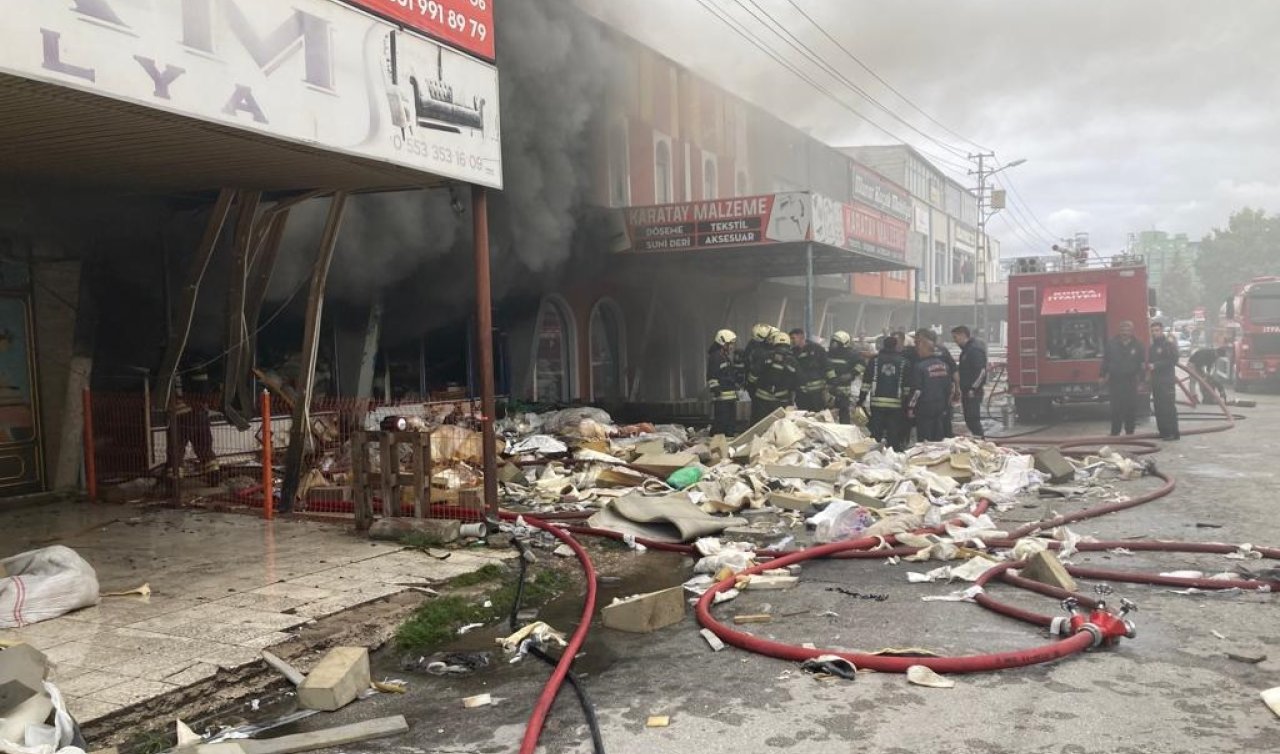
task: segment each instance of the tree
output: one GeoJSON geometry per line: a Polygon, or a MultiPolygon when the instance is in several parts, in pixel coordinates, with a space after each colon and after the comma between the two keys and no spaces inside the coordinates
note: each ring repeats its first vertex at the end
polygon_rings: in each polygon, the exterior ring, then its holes
{"type": "Polygon", "coordinates": [[[1210,302],[1209,311],[1216,312],[1221,302],[1231,295],[1236,286],[1253,278],[1266,275],[1280,275],[1280,217],[1268,215],[1265,211],[1246,208],[1232,214],[1225,229],[1216,228],[1203,242],[1197,264],[1197,270],[1204,287],[1205,300],[1210,302]]]}
{"type": "Polygon", "coordinates": [[[1193,310],[1203,300],[1202,293],[1193,273],[1192,266],[1184,251],[1179,250],[1174,252],[1167,269],[1162,278],[1159,303],[1159,307],[1165,314],[1178,319],[1190,318],[1193,310]]]}

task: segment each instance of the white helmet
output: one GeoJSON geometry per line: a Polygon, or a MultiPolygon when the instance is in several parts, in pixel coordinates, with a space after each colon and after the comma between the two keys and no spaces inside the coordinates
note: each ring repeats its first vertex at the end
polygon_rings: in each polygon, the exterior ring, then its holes
{"type": "Polygon", "coordinates": [[[726,329],[722,329],[715,334],[715,343],[722,346],[726,346],[735,343],[737,339],[736,335],[733,331],[726,329]]]}
{"type": "Polygon", "coordinates": [[[790,345],[791,341],[788,334],[779,330],[775,330],[769,337],[769,343],[772,345],[790,345]]]}
{"type": "Polygon", "coordinates": [[[846,346],[851,343],[852,339],[849,333],[845,331],[836,331],[832,337],[832,341],[833,345],[846,346]]]}
{"type": "Polygon", "coordinates": [[[774,329],[771,325],[761,323],[755,325],[752,329],[752,334],[755,339],[763,342],[767,340],[774,329]]]}

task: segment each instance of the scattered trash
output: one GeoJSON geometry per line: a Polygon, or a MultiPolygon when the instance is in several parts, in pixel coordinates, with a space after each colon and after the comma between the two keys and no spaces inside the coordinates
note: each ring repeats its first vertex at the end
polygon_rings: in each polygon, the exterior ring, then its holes
{"type": "Polygon", "coordinates": [[[1267,660],[1268,656],[1265,654],[1244,654],[1229,652],[1225,655],[1231,660],[1248,664],[1258,664],[1267,660]]]}
{"type": "Polygon", "coordinates": [[[1228,637],[1221,633],[1216,630],[1211,630],[1211,634],[1217,638],[1221,640],[1226,640],[1228,637]]]}
{"type": "Polygon", "coordinates": [[[857,668],[853,663],[842,657],[835,655],[822,655],[802,662],[801,670],[820,676],[834,676],[846,680],[852,681],[856,679],[857,668]]]}
{"type": "Polygon", "coordinates": [[[649,716],[646,721],[646,728],[664,728],[670,726],[670,717],[665,715],[660,716],[649,716]]]}
{"type": "Polygon", "coordinates": [[[408,685],[406,681],[395,679],[387,679],[382,681],[374,681],[372,685],[374,689],[381,693],[388,694],[403,694],[407,693],[408,685]]]}
{"type": "Polygon", "coordinates": [[[1280,687],[1276,687],[1261,692],[1261,696],[1264,702],[1273,713],[1280,717],[1280,687]]]}
{"type": "Polygon", "coordinates": [[[525,643],[530,641],[535,642],[540,646],[549,646],[553,644],[563,647],[568,645],[565,636],[544,622],[539,621],[525,626],[508,637],[497,639],[497,643],[508,653],[514,653],[519,651],[522,656],[525,651],[524,647],[525,643]]]}
{"type": "Polygon", "coordinates": [[[176,734],[175,732],[176,743],[178,747],[192,746],[203,741],[203,736],[196,734],[183,720],[179,719],[175,721],[176,734]]]}
{"type": "Polygon", "coordinates": [[[485,623],[470,623],[472,624],[467,624],[458,628],[457,633],[459,636],[464,635],[476,629],[485,627],[485,623]]]}
{"type": "Polygon", "coordinates": [[[889,597],[888,593],[863,593],[842,587],[828,587],[825,591],[838,593],[856,599],[880,602],[888,601],[889,597]]]}
{"type": "Polygon", "coordinates": [[[131,590],[103,593],[99,596],[106,597],[120,597],[139,596],[145,598],[149,598],[152,593],[149,583],[145,583],[140,586],[131,590]]]}
{"type": "Polygon", "coordinates": [[[231,739],[219,739],[222,743],[210,750],[226,754],[287,754],[342,747],[364,741],[401,734],[409,730],[408,722],[401,714],[391,717],[379,718],[327,729],[267,739],[256,739],[233,744],[231,739]]]}
{"type": "Polygon", "coordinates": [[[920,665],[913,665],[907,669],[907,680],[912,684],[926,687],[944,689],[954,688],[956,685],[955,681],[945,678],[926,666],[920,665]]]}
{"type": "Polygon", "coordinates": [[[74,610],[95,605],[99,600],[99,586],[96,573],[92,566],[73,550],[64,546],[57,545],[27,552],[0,561],[0,571],[4,576],[0,580],[0,628],[19,628],[63,615],[74,610]]]}
{"type": "Polygon", "coordinates": [[[700,630],[700,634],[714,652],[720,652],[726,647],[722,640],[709,629],[704,628],[700,630]]]}
{"type": "Polygon", "coordinates": [[[769,623],[773,621],[773,616],[769,614],[748,614],[744,615],[735,615],[733,618],[734,623],[738,625],[765,623],[769,623]]]}
{"type": "Polygon", "coordinates": [[[553,555],[560,557],[573,557],[575,554],[574,550],[567,544],[561,544],[553,551],[553,555]]]}
{"type": "Polygon", "coordinates": [[[475,653],[449,653],[433,656],[429,658],[406,656],[401,663],[401,669],[426,673],[439,676],[450,675],[467,675],[491,666],[492,660],[490,654],[481,652],[475,653]]]}
{"type": "Polygon", "coordinates": [[[462,700],[464,708],[469,709],[493,705],[493,699],[489,693],[467,697],[462,700]]]}
{"type": "Polygon", "coordinates": [[[279,672],[291,683],[295,686],[301,685],[305,680],[305,675],[299,671],[286,661],[269,651],[264,649],[260,653],[266,663],[279,672]]]}

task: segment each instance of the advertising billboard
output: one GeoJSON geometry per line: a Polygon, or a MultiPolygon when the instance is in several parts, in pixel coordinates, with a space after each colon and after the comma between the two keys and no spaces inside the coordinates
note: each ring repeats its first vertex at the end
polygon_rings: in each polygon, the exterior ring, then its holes
{"type": "Polygon", "coordinates": [[[811,215],[808,196],[803,192],[786,193],[711,201],[630,208],[626,210],[626,221],[632,252],[659,252],[756,245],[766,243],[804,241],[809,239],[811,215]]]}
{"type": "Polygon", "coordinates": [[[377,14],[491,62],[495,60],[495,47],[493,23],[493,0],[343,0],[349,3],[377,14]]]}
{"type": "Polygon", "coordinates": [[[0,28],[0,72],[51,83],[321,149],[391,163],[433,175],[498,188],[502,186],[501,142],[497,70],[492,65],[333,0],[291,0],[287,3],[246,0],[96,0],[90,1],[8,0],[6,21],[0,28]]]}

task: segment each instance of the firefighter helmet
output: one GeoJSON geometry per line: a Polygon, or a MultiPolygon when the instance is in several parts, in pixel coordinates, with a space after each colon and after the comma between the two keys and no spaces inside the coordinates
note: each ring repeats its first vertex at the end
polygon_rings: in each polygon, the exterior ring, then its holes
{"type": "Polygon", "coordinates": [[[767,341],[774,328],[767,324],[761,323],[755,325],[752,330],[753,337],[757,340],[762,341],[767,341]]]}
{"type": "Polygon", "coordinates": [[[836,331],[832,337],[832,342],[834,345],[847,346],[851,343],[852,339],[849,333],[844,331],[836,331]]]}
{"type": "Polygon", "coordinates": [[[726,329],[722,329],[715,334],[715,343],[722,346],[730,345],[736,343],[737,337],[733,331],[726,329]]]}
{"type": "Polygon", "coordinates": [[[774,346],[791,344],[791,340],[788,334],[779,330],[775,330],[769,337],[769,343],[774,346]]]}

